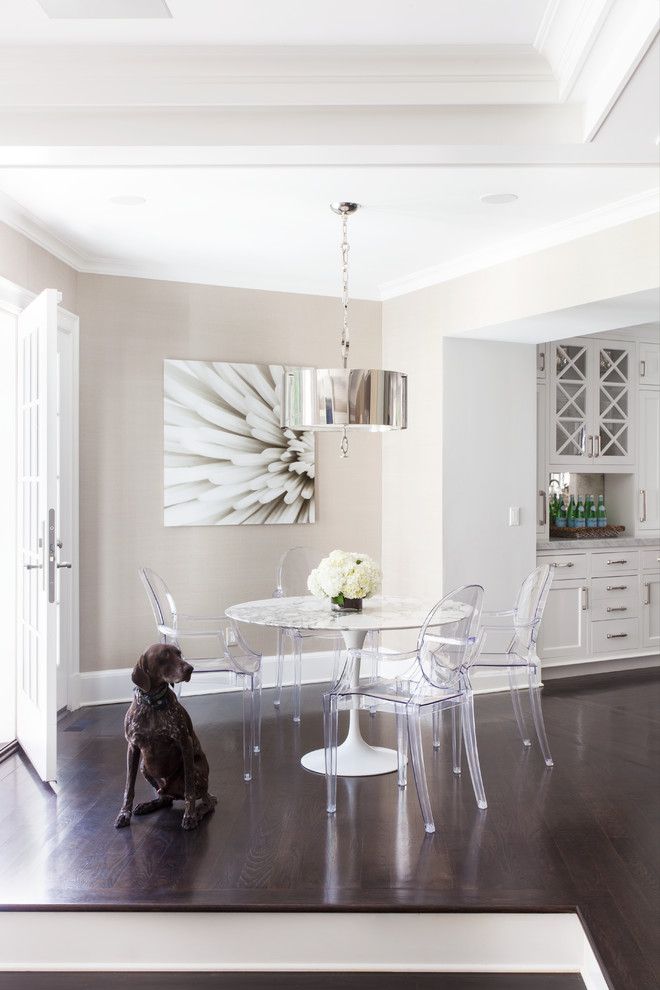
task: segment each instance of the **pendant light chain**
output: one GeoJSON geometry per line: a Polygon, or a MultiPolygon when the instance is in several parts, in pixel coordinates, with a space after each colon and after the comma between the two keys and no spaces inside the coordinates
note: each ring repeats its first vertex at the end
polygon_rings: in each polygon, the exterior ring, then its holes
{"type": "MultiPolygon", "coordinates": [[[[347,368],[350,345],[349,332],[349,305],[348,282],[348,258],[349,254],[348,231],[348,223],[346,215],[342,215],[341,261],[342,289],[342,301],[343,319],[341,345],[343,368],[347,368]]],[[[340,445],[340,453],[342,458],[347,458],[349,447],[347,431],[345,426],[342,431],[342,437],[340,445]]]]}
{"type": "Polygon", "coordinates": [[[350,344],[349,335],[349,306],[348,283],[348,258],[349,254],[348,231],[348,225],[347,216],[342,216],[342,225],[341,260],[343,322],[341,344],[341,350],[343,365],[343,369],[347,368],[350,344]]]}

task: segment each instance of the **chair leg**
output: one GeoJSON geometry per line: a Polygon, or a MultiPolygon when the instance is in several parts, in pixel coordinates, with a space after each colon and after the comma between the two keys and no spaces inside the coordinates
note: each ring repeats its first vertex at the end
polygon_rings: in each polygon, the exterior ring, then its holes
{"type": "Polygon", "coordinates": [[[294,665],[293,709],[293,719],[294,723],[300,723],[301,719],[301,690],[302,668],[302,641],[300,637],[294,635],[293,639],[294,665]]]}
{"type": "Polygon", "coordinates": [[[408,728],[406,719],[405,706],[396,705],[397,744],[398,770],[398,786],[402,788],[406,787],[407,783],[408,732],[408,728]]]}
{"type": "Polygon", "coordinates": [[[324,726],[325,761],[326,786],[327,790],[327,814],[334,814],[336,810],[337,766],[338,711],[338,700],[337,695],[325,694],[323,698],[324,726]]]}
{"type": "Polygon", "coordinates": [[[462,709],[458,706],[453,706],[451,710],[452,712],[452,766],[454,774],[460,775],[462,768],[462,736],[461,729],[462,709]]]}
{"type": "Polygon", "coordinates": [[[421,722],[419,708],[411,705],[407,707],[407,717],[412,767],[421,811],[424,822],[424,828],[426,833],[434,833],[435,829],[427,783],[424,762],[422,743],[421,722]]]}
{"type": "MultiPolygon", "coordinates": [[[[380,647],[380,632],[376,630],[371,630],[367,635],[365,642],[365,647],[376,652],[376,654],[380,647]]],[[[373,663],[372,669],[370,676],[375,679],[378,675],[378,662],[376,658],[373,663]]],[[[369,707],[369,713],[372,718],[376,716],[378,709],[376,704],[371,704],[369,707]]]]}
{"type": "Polygon", "coordinates": [[[262,673],[260,668],[253,676],[254,685],[253,704],[253,752],[256,754],[260,753],[261,747],[261,714],[262,692],[262,673]]]}
{"type": "Polygon", "coordinates": [[[483,810],[487,809],[487,804],[478,755],[474,709],[473,696],[471,691],[466,691],[461,705],[463,729],[467,759],[475,795],[478,807],[483,810]]]}
{"type": "Polygon", "coordinates": [[[441,743],[442,709],[436,705],[433,709],[432,717],[433,733],[433,749],[436,750],[440,749],[441,743]]]}
{"type": "Polygon", "coordinates": [[[254,723],[254,684],[252,675],[242,675],[243,687],[243,744],[244,766],[244,780],[249,782],[252,778],[252,770],[254,741],[253,737],[254,723]]]}
{"type": "Polygon", "coordinates": [[[539,669],[538,665],[530,665],[528,670],[530,702],[533,719],[539,743],[545,763],[547,767],[552,767],[554,762],[550,752],[541,705],[541,690],[539,682],[539,669]]]}
{"type": "Polygon", "coordinates": [[[511,698],[515,718],[524,747],[532,746],[527,729],[526,723],[522,709],[520,699],[520,691],[515,668],[508,667],[508,674],[511,698]]]}
{"type": "Polygon", "coordinates": [[[285,633],[282,628],[278,628],[277,637],[277,683],[274,701],[274,707],[280,708],[281,702],[283,674],[284,660],[284,639],[285,633]]]}

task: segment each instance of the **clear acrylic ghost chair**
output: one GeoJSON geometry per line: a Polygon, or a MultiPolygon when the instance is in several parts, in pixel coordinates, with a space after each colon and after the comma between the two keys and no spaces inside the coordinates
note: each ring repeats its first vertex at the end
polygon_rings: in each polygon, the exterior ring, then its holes
{"type": "MultiPolygon", "coordinates": [[[[293,706],[293,721],[299,724],[300,720],[303,642],[312,638],[330,641],[334,656],[333,683],[337,676],[343,642],[342,637],[330,632],[304,630],[293,628],[278,628],[277,657],[277,684],[274,702],[275,708],[280,708],[281,704],[284,661],[287,641],[290,645],[294,663],[293,706]]],[[[287,550],[282,556],[277,567],[276,588],[273,594],[273,598],[308,596],[307,579],[310,573],[320,562],[322,554],[308,547],[298,546],[287,550]]]]}
{"type": "Polygon", "coordinates": [[[482,613],[484,623],[482,627],[485,632],[511,633],[510,643],[503,653],[489,652],[487,648],[487,634],[484,647],[476,663],[476,667],[507,668],[513,708],[516,721],[524,746],[528,748],[531,744],[520,700],[520,687],[517,676],[520,670],[526,671],[532,717],[539,743],[546,766],[553,767],[553,759],[550,752],[541,705],[541,666],[536,647],[539,630],[552,580],[552,571],[548,564],[535,569],[523,582],[514,609],[482,613]],[[492,619],[509,620],[505,623],[498,624],[487,621],[492,619]]]}
{"type": "MultiPolygon", "coordinates": [[[[409,750],[425,831],[431,834],[435,829],[425,771],[422,746],[421,715],[448,708],[459,712],[474,792],[479,809],[485,809],[487,805],[478,756],[472,690],[468,673],[480,649],[479,626],[484,589],[476,584],[459,588],[444,598],[430,611],[420,632],[415,650],[409,653],[388,653],[378,650],[370,655],[377,658],[377,676],[356,680],[356,666],[360,661],[360,651],[349,651],[346,663],[337,681],[324,696],[324,723],[327,799],[327,812],[332,815],[336,810],[338,710],[348,708],[372,708],[395,714],[397,723],[398,785],[404,787],[407,781],[406,761],[409,750]]],[[[369,651],[363,651],[362,656],[369,657],[369,651]]]]}
{"type": "Polygon", "coordinates": [[[253,753],[260,753],[261,723],[261,654],[251,649],[243,638],[237,626],[225,617],[210,617],[192,616],[178,612],[174,599],[162,578],[149,568],[139,568],[139,573],[153,613],[161,642],[174,644],[181,648],[180,640],[203,639],[214,641],[217,647],[217,657],[198,659],[185,655],[194,665],[193,678],[205,673],[220,673],[228,675],[228,682],[241,687],[243,696],[243,736],[244,778],[247,782],[253,778],[253,753]],[[236,645],[229,646],[227,640],[227,630],[232,632],[236,645]]]}

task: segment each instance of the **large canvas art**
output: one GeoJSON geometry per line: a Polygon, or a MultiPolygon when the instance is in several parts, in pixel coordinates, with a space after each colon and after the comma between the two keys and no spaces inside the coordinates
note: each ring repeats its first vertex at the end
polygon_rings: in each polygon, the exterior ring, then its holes
{"type": "Polygon", "coordinates": [[[296,432],[280,427],[283,366],[200,361],[164,360],[164,521],[166,526],[264,524],[302,524],[315,522],[314,484],[315,464],[313,434],[296,432]]]}

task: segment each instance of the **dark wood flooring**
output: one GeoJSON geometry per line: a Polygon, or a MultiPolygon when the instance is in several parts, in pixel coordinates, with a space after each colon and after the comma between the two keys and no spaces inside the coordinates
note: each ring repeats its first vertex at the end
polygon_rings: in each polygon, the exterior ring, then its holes
{"type": "MultiPolygon", "coordinates": [[[[234,695],[200,697],[187,702],[211,765],[212,790],[219,796],[218,809],[195,833],[180,831],[180,808],[135,820],[130,829],[116,831],[112,826],[121,801],[124,774],[123,705],[80,710],[63,721],[59,737],[61,764],[58,797],[46,790],[18,755],[0,765],[0,901],[5,908],[206,910],[439,911],[578,911],[615,990],[658,990],[660,978],[660,676],[632,671],[615,677],[554,683],[544,691],[544,710],[556,767],[546,771],[536,745],[526,753],[518,741],[507,695],[490,695],[477,698],[478,736],[489,809],[477,811],[467,771],[461,780],[451,775],[447,745],[435,756],[427,748],[427,766],[438,831],[432,838],[424,835],[413,784],[401,794],[393,776],[339,780],[337,821],[328,820],[324,808],[324,779],[300,769],[299,755],[320,744],[319,687],[307,687],[302,727],[294,727],[286,711],[275,715],[266,691],[261,772],[249,786],[241,781],[240,702],[234,695]]],[[[394,745],[393,725],[388,717],[362,715],[366,733],[373,743],[394,745]]],[[[141,781],[137,798],[149,791],[141,781]]]]}

